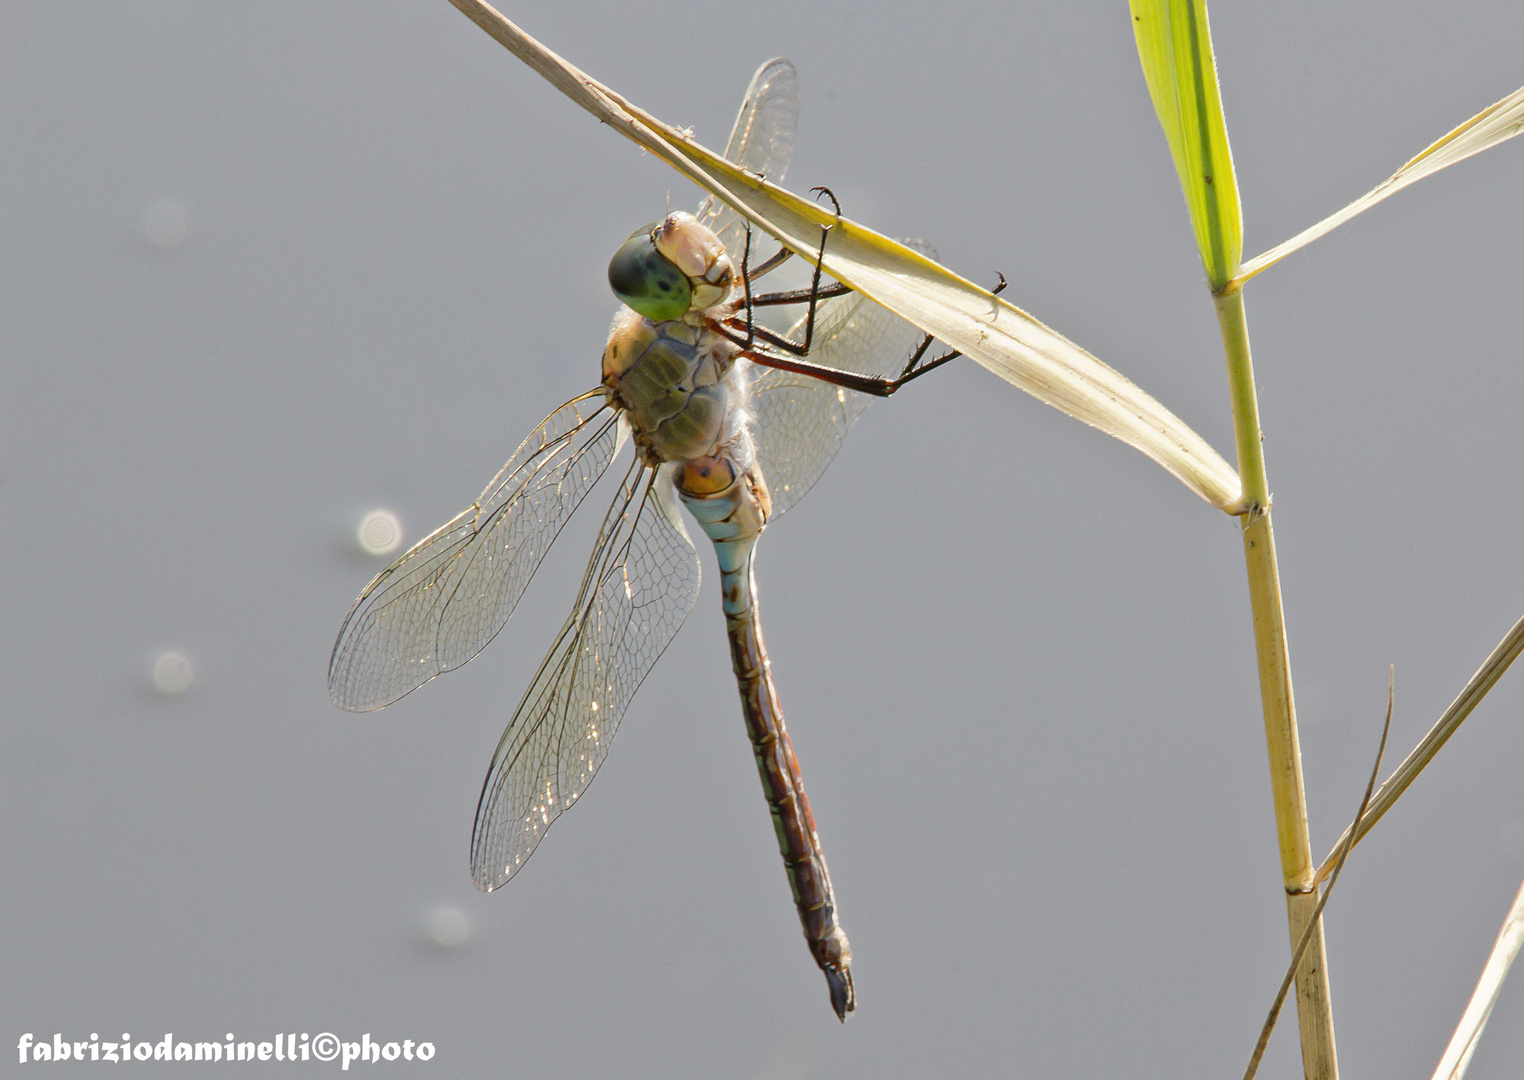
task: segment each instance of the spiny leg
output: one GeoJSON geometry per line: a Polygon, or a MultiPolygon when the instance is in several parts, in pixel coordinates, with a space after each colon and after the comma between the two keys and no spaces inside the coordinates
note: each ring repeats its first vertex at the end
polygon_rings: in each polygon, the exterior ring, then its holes
{"type": "MultiPolygon", "coordinates": [[[[853,291],[850,286],[839,283],[821,288],[818,284],[818,263],[823,254],[824,234],[823,228],[822,249],[817,258],[817,274],[815,287],[808,289],[797,289],[751,296],[751,307],[784,305],[808,302],[811,298],[824,299],[847,294],[853,291]]],[[[748,274],[752,278],[759,278],[776,268],[793,255],[792,250],[782,246],[778,252],[756,268],[750,270],[743,259],[743,282],[748,274]]],[[[750,244],[750,226],[748,222],[747,227],[747,251],[750,244]]],[[[829,189],[817,188],[813,190],[829,193],[829,189]]],[[[839,203],[836,212],[840,216],[839,203]]],[[[835,203],[834,195],[830,195],[835,203]]]]}
{"type": "MultiPolygon", "coordinates": [[[[758,339],[800,357],[807,356],[812,346],[814,325],[819,299],[843,295],[853,290],[844,284],[821,288],[825,247],[831,225],[821,225],[821,238],[810,289],[754,296],[751,289],[752,272],[748,266],[751,244],[751,230],[748,224],[741,268],[746,312],[746,331],[743,338],[734,327],[723,326],[719,329],[731,341],[749,351],[758,339]],[[804,341],[800,343],[755,325],[754,312],[756,306],[796,303],[808,300],[804,341]]],[[[788,256],[781,252],[759,267],[758,276],[777,266],[788,256]]],[[[841,212],[839,202],[829,188],[817,187],[812,189],[831,199],[836,217],[840,218],[841,212]]]]}
{"type": "MultiPolygon", "coordinates": [[[[805,288],[772,293],[754,294],[752,300],[754,306],[786,305],[807,302],[813,290],[805,288]]],[[[758,279],[775,269],[794,255],[793,250],[781,246],[778,251],[758,266],[745,268],[752,279],[758,279]]],[[[822,287],[817,290],[819,298],[824,299],[852,292],[851,287],[839,283],[822,287]]],[[[750,223],[746,227],[748,235],[748,250],[750,238],[750,223]]]]}
{"type": "MultiPolygon", "coordinates": [[[[811,286],[808,290],[796,290],[756,296],[751,291],[749,261],[752,231],[748,223],[741,269],[746,311],[744,338],[733,324],[734,318],[717,327],[725,337],[741,347],[744,355],[758,364],[809,376],[836,385],[875,396],[888,397],[904,385],[962,355],[961,350],[953,350],[931,361],[921,363],[935,337],[928,333],[907,361],[898,377],[891,379],[845,371],[806,360],[813,342],[814,323],[819,299],[844,295],[855,290],[842,283],[822,288],[823,257],[831,225],[823,225],[811,286]],[[756,325],[754,315],[755,306],[808,302],[804,343],[799,343],[756,325]],[[787,357],[766,350],[767,345],[793,355],[787,357]],[[765,344],[758,348],[758,338],[765,344]]],[[[829,187],[817,186],[810,190],[830,199],[837,219],[842,215],[839,202],[829,187]]],[[[758,276],[774,268],[789,256],[785,248],[758,268],[758,276]]],[[[998,272],[999,281],[991,294],[999,294],[1008,284],[1003,274],[998,272]]]]}
{"type": "Polygon", "coordinates": [[[812,295],[818,299],[826,299],[847,294],[855,291],[849,286],[839,283],[832,285],[828,285],[815,290],[804,288],[754,296],[752,300],[753,307],[772,306],[806,303],[811,299],[812,295]]]}
{"type": "MultiPolygon", "coordinates": [[[[786,247],[780,246],[779,250],[757,267],[751,269],[750,273],[753,278],[760,278],[775,269],[793,255],[792,251],[786,247]]],[[[766,301],[766,297],[777,294],[765,294],[754,297],[754,302],[760,305],[766,301]]],[[[746,225],[748,244],[749,249],[750,235],[750,222],[746,225]]]]}
{"type": "MultiPolygon", "coordinates": [[[[811,297],[808,306],[804,341],[796,355],[803,356],[808,355],[812,342],[815,319],[819,298],[824,254],[829,232],[834,225],[821,225],[821,238],[811,285],[811,297]]],[[[841,217],[840,205],[833,192],[826,186],[816,186],[810,190],[818,195],[822,194],[830,199],[833,205],[835,218],[839,221],[841,217]]]]}
{"type": "MultiPolygon", "coordinates": [[[[894,389],[964,354],[957,349],[924,364],[919,363],[935,339],[933,335],[928,333],[909,359],[899,376],[894,382],[894,389]]],[[[991,291],[991,295],[998,295],[1007,287],[1008,283],[1003,274],[997,270],[999,282],[991,291]]]]}
{"type": "MultiPolygon", "coordinates": [[[[766,352],[759,348],[748,348],[744,354],[755,363],[813,377],[834,385],[880,397],[888,397],[904,385],[962,355],[962,351],[954,350],[925,363],[920,363],[935,338],[928,333],[909,359],[898,377],[891,379],[849,372],[804,360],[799,360],[766,352]]],[[[1008,285],[1003,275],[999,273],[1000,280],[991,293],[999,293],[1008,285]]]]}

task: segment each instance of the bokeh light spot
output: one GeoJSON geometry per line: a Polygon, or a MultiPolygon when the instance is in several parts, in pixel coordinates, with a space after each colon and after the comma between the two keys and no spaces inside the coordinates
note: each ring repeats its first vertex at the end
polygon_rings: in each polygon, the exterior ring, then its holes
{"type": "Polygon", "coordinates": [[[361,519],[357,531],[357,542],[362,551],[374,555],[390,554],[402,546],[403,532],[399,518],[389,510],[379,509],[370,512],[361,519]]]}
{"type": "Polygon", "coordinates": [[[156,689],[165,694],[180,694],[190,688],[194,681],[194,672],[190,660],[180,652],[168,651],[160,655],[155,662],[152,673],[152,680],[156,689]]]}
{"type": "Polygon", "coordinates": [[[457,949],[469,939],[471,930],[468,917],[460,908],[445,905],[434,908],[429,914],[426,921],[426,933],[430,942],[441,949],[457,949]]]}

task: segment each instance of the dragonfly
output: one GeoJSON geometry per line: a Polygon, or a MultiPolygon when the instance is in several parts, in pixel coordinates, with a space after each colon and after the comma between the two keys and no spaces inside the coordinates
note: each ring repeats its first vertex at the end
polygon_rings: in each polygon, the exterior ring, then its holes
{"type": "MultiPolygon", "coordinates": [[[[734,210],[711,198],[694,215],[680,212],[634,233],[610,263],[609,279],[621,301],[602,360],[602,383],[558,408],[526,439],[473,503],[382,570],[362,591],[340,629],[330,660],[328,687],[335,704],[354,712],[381,708],[473,658],[504,626],[555,537],[627,443],[635,448],[599,530],[573,607],[505,729],[483,785],[471,842],[472,880],[487,892],[502,886],[524,865],[552,823],[582,796],[603,761],[633,695],[693,608],[701,584],[699,559],[678,507],[683,503],[716,547],[726,624],[743,713],[801,923],[840,1020],[855,1008],[850,952],[816,827],[771,674],[758,616],[753,556],[762,529],[797,503],[823,473],[867,403],[955,356],[924,359],[932,338],[842,284],[820,286],[826,227],[809,289],[757,295],[751,284],[788,258],[786,249],[752,269],[750,228],[734,210]],[[757,325],[756,309],[803,302],[809,309],[785,335],[757,325]]],[[[734,127],[725,156],[748,171],[779,182],[790,160],[798,114],[798,79],[791,62],[776,58],[757,69],[734,127]]]]}

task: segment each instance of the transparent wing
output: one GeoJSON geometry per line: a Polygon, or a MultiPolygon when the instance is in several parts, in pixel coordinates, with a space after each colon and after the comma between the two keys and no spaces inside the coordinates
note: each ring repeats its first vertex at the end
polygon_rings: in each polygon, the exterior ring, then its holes
{"type": "MultiPolygon", "coordinates": [[[[774,58],[759,67],[748,89],[725,151],[728,160],[775,183],[781,183],[791,158],[799,111],[798,78],[794,67],[788,59],[774,58]]],[[[721,241],[736,260],[740,259],[744,245],[744,219],[722,202],[711,196],[700,205],[697,215],[700,221],[718,234],[721,241]]]]}
{"type": "Polygon", "coordinates": [[[685,620],[697,597],[700,575],[697,553],[680,519],[671,486],[637,459],[605,519],[574,608],[506,729],[485,781],[473,832],[472,873],[476,886],[490,891],[504,884],[527,860],[552,822],[583,793],[601,764],[632,695],[685,620]]]}
{"type": "MultiPolygon", "coordinates": [[[[773,518],[791,508],[813,486],[831,462],[853,423],[874,398],[804,375],[753,365],[750,398],[757,454],[773,500],[773,518]]],[[[818,307],[810,360],[833,368],[877,376],[896,377],[924,335],[916,327],[876,303],[854,292],[822,302],[818,307]]],[[[935,250],[919,240],[902,240],[909,247],[935,258],[935,250]]],[[[803,340],[803,317],[788,334],[793,340],[803,340]]]]}
{"type": "Polygon", "coordinates": [[[503,627],[555,536],[616,455],[621,437],[615,414],[604,404],[601,391],[593,391],[556,409],[522,444],[472,505],[405,553],[366,585],[341,627],[329,664],[329,694],[338,706],[353,711],[367,711],[390,704],[438,674],[466,663],[503,627]]]}

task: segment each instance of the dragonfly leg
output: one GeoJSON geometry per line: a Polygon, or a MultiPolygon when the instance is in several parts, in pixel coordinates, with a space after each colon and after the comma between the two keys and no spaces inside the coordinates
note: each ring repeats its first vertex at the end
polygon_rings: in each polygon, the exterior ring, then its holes
{"type": "MultiPolygon", "coordinates": [[[[761,365],[807,375],[838,386],[879,397],[888,397],[906,384],[962,355],[961,351],[953,350],[930,361],[922,361],[935,338],[928,333],[909,359],[899,375],[892,379],[859,374],[768,352],[759,347],[750,347],[742,351],[747,358],[761,365]]],[[[1007,286],[1006,278],[1000,273],[1000,280],[991,293],[998,293],[1007,286]]],[[[768,341],[768,336],[759,328],[756,336],[768,341]]]]}
{"type": "Polygon", "coordinates": [[[746,319],[748,330],[744,343],[730,339],[737,344],[742,344],[743,349],[751,349],[755,339],[754,302],[750,280],[749,265],[752,236],[752,231],[748,220],[745,231],[745,240],[741,265],[741,274],[745,299],[746,319]]]}
{"type": "MultiPolygon", "coordinates": [[[[933,335],[927,334],[911,356],[897,379],[893,380],[894,389],[963,355],[959,350],[950,351],[930,361],[922,363],[922,359],[935,339],[933,335]]],[[[991,291],[992,295],[999,294],[1007,287],[1008,283],[1003,274],[997,271],[999,282],[991,291]]]]}
{"type": "Polygon", "coordinates": [[[841,370],[788,356],[777,355],[765,351],[759,347],[743,350],[742,355],[757,364],[808,376],[848,389],[880,397],[890,396],[898,387],[898,381],[841,370]]]}
{"type": "MultiPolygon", "coordinates": [[[[757,296],[752,292],[751,281],[753,276],[760,277],[775,268],[793,254],[786,246],[755,270],[750,267],[752,232],[749,221],[745,229],[745,243],[740,268],[745,299],[746,319],[746,332],[743,339],[731,327],[719,326],[721,333],[734,343],[742,346],[743,350],[751,349],[759,335],[773,344],[782,343],[783,347],[794,348],[793,343],[755,325],[754,307],[797,302],[811,298],[811,326],[813,322],[813,300],[818,294],[819,269],[817,260],[816,287],[807,293],[801,290],[768,294],[757,296]]],[[[843,286],[838,290],[828,294],[838,295],[851,290],[843,286]]],[[[823,257],[824,238],[823,236],[821,257],[823,257]]]]}
{"type": "MultiPolygon", "coordinates": [[[[792,251],[786,247],[780,246],[779,250],[772,256],[756,267],[751,269],[750,274],[751,278],[760,278],[778,267],[793,255],[792,251]]],[[[767,297],[774,294],[766,294],[754,297],[754,302],[758,304],[764,303],[767,297]]],[[[750,224],[748,223],[746,232],[750,233],[750,224]]]]}
{"type": "Polygon", "coordinates": [[[833,205],[833,210],[835,217],[839,219],[841,216],[841,208],[839,202],[830,188],[825,186],[814,186],[809,190],[813,193],[817,195],[817,201],[819,200],[819,196],[823,195],[831,201],[833,205]]]}
{"type": "MultiPolygon", "coordinates": [[[[754,272],[749,266],[751,245],[751,230],[748,224],[741,268],[746,314],[744,336],[733,324],[716,327],[724,336],[745,350],[750,350],[759,338],[770,345],[799,357],[807,356],[812,346],[814,325],[819,300],[842,295],[854,291],[848,286],[840,283],[822,288],[823,259],[828,235],[832,225],[823,225],[811,286],[808,290],[794,290],[757,296],[751,290],[751,279],[773,269],[787,257],[786,251],[769,259],[754,272]],[[802,343],[755,325],[754,307],[795,303],[808,302],[804,339],[802,343]]],[[[840,218],[840,205],[829,188],[818,187],[811,190],[822,193],[832,201],[836,217],[840,218]]]]}
{"type": "MultiPolygon", "coordinates": [[[[808,355],[811,347],[816,313],[819,299],[824,254],[829,232],[833,225],[822,225],[821,230],[821,238],[813,275],[803,344],[797,347],[785,346],[792,352],[801,357],[808,355]]],[[[818,195],[823,194],[831,200],[837,220],[841,218],[841,207],[833,192],[828,187],[818,186],[810,189],[818,195]]]]}
{"type": "Polygon", "coordinates": [[[773,270],[792,257],[794,253],[786,247],[780,247],[779,251],[756,267],[749,267],[751,231],[749,223],[746,229],[747,241],[741,269],[744,284],[750,296],[750,307],[776,306],[806,303],[814,296],[819,299],[826,299],[847,294],[853,291],[850,286],[838,283],[814,289],[805,288],[760,294],[750,293],[750,281],[760,278],[773,270]]]}
{"type": "MultiPolygon", "coordinates": [[[[741,268],[746,310],[744,334],[735,316],[714,324],[717,331],[742,349],[742,354],[755,363],[813,377],[837,386],[880,397],[889,397],[902,386],[964,354],[956,349],[926,362],[924,358],[935,338],[927,334],[894,379],[835,369],[806,359],[812,346],[815,317],[819,300],[855,291],[843,283],[822,287],[823,258],[831,224],[822,226],[811,288],[756,296],[751,289],[751,230],[748,224],[741,268]],[[804,342],[797,342],[755,324],[754,312],[758,306],[808,302],[804,342]]],[[[787,248],[758,267],[757,277],[780,264],[787,255],[787,248]]],[[[810,189],[830,199],[837,219],[841,214],[840,203],[829,188],[821,186],[810,189]]],[[[997,294],[1006,288],[1007,282],[1002,272],[992,293],[997,294]]]]}
{"type": "Polygon", "coordinates": [[[839,283],[825,286],[815,290],[806,288],[753,296],[752,303],[754,307],[771,306],[805,303],[809,301],[813,295],[818,299],[827,299],[847,294],[855,291],[849,286],[839,283]]]}

